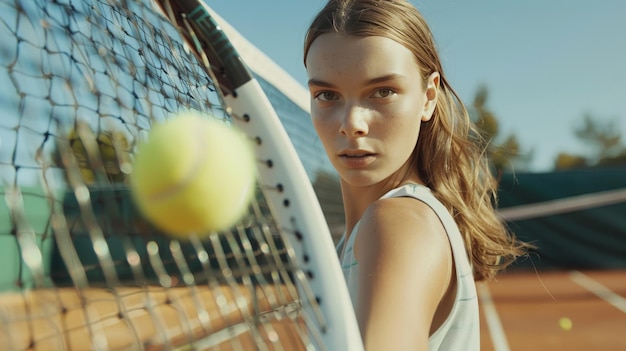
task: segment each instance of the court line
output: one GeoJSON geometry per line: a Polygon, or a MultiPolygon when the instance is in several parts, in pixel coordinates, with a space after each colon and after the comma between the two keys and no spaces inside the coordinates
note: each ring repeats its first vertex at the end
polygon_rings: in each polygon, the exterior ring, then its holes
{"type": "Polygon", "coordinates": [[[571,271],[569,274],[571,280],[582,287],[591,292],[608,303],[612,305],[624,313],[626,313],[626,298],[619,295],[600,283],[579,271],[571,271]]]}
{"type": "Polygon", "coordinates": [[[508,221],[521,220],[558,214],[616,204],[626,201],[626,189],[612,190],[586,194],[557,199],[505,208],[499,210],[499,214],[501,218],[508,221]]]}
{"type": "Polygon", "coordinates": [[[477,283],[477,288],[488,329],[495,351],[511,351],[500,319],[492,299],[490,291],[485,283],[477,283]]]}

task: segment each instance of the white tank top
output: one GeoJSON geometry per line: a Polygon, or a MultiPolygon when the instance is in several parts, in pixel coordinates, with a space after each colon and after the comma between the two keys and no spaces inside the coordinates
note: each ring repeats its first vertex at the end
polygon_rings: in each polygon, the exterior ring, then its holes
{"type": "MultiPolygon", "coordinates": [[[[463,239],[456,224],[448,211],[432,194],[429,188],[420,185],[410,184],[391,190],[381,198],[402,197],[412,197],[427,204],[437,215],[443,224],[451,245],[454,263],[456,268],[457,290],[453,307],[445,322],[429,337],[429,351],[444,350],[463,350],[472,351],[480,349],[479,313],[477,295],[472,270],[465,247],[463,239]]],[[[345,233],[338,244],[337,251],[342,254],[340,260],[344,276],[349,290],[353,305],[356,309],[356,301],[358,294],[358,274],[359,266],[353,251],[355,237],[359,226],[360,220],[354,228],[344,249],[345,233]]]]}

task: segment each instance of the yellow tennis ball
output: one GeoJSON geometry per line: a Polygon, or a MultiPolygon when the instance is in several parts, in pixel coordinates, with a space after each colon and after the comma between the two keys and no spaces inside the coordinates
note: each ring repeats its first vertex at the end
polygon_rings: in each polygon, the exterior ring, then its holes
{"type": "Polygon", "coordinates": [[[130,185],[132,194],[137,206],[144,216],[158,228],[178,238],[183,238],[192,233],[200,234],[227,229],[239,221],[246,210],[254,192],[256,176],[255,160],[249,140],[241,133],[222,122],[195,112],[185,112],[154,126],[145,142],[138,146],[134,162],[130,185]]]}
{"type": "Polygon", "coordinates": [[[563,317],[559,319],[559,326],[560,326],[562,330],[567,331],[571,330],[573,326],[573,323],[571,319],[566,317],[563,317]]]}

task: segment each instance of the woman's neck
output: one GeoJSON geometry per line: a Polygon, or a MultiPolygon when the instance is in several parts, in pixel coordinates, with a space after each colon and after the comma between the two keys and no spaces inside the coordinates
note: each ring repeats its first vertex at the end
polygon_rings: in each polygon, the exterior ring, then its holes
{"type": "Polygon", "coordinates": [[[370,204],[380,198],[384,193],[381,194],[378,190],[371,187],[359,187],[351,185],[342,180],[341,181],[341,188],[345,217],[346,232],[349,236],[354,227],[370,204]]]}

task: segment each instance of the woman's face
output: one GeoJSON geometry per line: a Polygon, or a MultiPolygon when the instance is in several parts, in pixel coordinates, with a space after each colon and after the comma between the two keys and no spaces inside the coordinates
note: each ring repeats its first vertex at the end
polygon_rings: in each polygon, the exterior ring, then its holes
{"type": "Polygon", "coordinates": [[[357,186],[367,186],[386,181],[403,180],[406,175],[416,175],[417,170],[409,170],[410,157],[414,150],[418,138],[421,121],[429,121],[434,110],[439,77],[436,72],[428,78],[425,89],[419,68],[411,51],[393,40],[378,36],[360,37],[332,33],[322,35],[315,39],[310,48],[306,60],[309,81],[308,85],[311,98],[311,112],[313,123],[331,162],[345,182],[357,186]]]}

